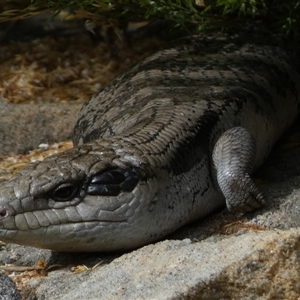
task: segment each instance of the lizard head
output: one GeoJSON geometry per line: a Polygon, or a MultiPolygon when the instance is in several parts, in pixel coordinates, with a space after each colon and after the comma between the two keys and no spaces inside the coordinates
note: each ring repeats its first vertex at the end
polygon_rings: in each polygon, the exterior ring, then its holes
{"type": "MultiPolygon", "coordinates": [[[[125,149],[118,145],[98,145],[97,149],[88,144],[82,146],[63,153],[46,158],[44,161],[30,164],[0,186],[0,240],[20,244],[61,251],[105,251],[131,249],[158,239],[157,232],[163,232],[159,214],[161,210],[157,206],[159,187],[160,180],[153,180],[157,175],[146,169],[146,162],[142,154],[137,152],[133,155],[129,148],[125,149]]],[[[163,223],[166,218],[161,217],[163,223]]]]}

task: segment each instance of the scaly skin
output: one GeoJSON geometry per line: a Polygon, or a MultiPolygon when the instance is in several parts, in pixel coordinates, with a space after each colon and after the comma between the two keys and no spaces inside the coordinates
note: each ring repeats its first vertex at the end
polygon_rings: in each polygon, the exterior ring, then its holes
{"type": "Polygon", "coordinates": [[[74,132],[74,149],[27,166],[0,187],[0,240],[62,251],[103,251],[131,249],[157,240],[187,223],[200,218],[226,203],[229,210],[245,212],[260,207],[264,202],[263,197],[249,176],[264,160],[279,137],[292,123],[299,111],[300,101],[300,85],[299,62],[296,57],[277,47],[264,45],[238,38],[234,39],[197,37],[182,40],[153,55],[115,80],[102,91],[93,96],[82,108],[74,132]]]}

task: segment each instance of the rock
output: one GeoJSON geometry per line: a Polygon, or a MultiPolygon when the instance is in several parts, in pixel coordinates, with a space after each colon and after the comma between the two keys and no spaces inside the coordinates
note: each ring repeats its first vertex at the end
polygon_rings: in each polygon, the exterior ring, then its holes
{"type": "Polygon", "coordinates": [[[0,270],[0,300],[21,300],[21,296],[20,295],[16,288],[16,287],[12,280],[6,275],[2,272],[0,270]]]}
{"type": "Polygon", "coordinates": [[[49,103],[39,104],[20,104],[16,105],[7,103],[2,99],[0,99],[0,155],[7,155],[11,153],[24,153],[29,150],[36,149],[40,143],[52,143],[69,139],[71,139],[73,130],[78,112],[82,105],[82,103],[67,103],[53,104],[49,103]]]}
{"type": "MultiPolygon", "coordinates": [[[[101,266],[92,271],[76,275],[71,275],[64,271],[53,273],[37,287],[36,292],[39,299],[80,299],[209,299],[296,299],[300,292],[299,276],[300,266],[299,262],[300,230],[295,229],[290,231],[275,231],[245,234],[231,237],[218,241],[211,240],[194,243],[187,239],[181,241],[175,240],[168,240],[144,247],[138,250],[121,256],[109,264],[101,266]]],[[[33,286],[38,284],[34,281],[33,286]]]]}
{"type": "Polygon", "coordinates": [[[68,269],[50,272],[48,277],[31,280],[27,288],[27,293],[30,288],[36,299],[73,299],[206,299],[296,299],[300,292],[300,266],[299,261],[300,229],[292,229],[288,231],[276,231],[252,232],[221,239],[211,239],[193,243],[189,239],[179,240],[167,240],[153,244],[120,256],[109,263],[105,263],[92,271],[88,271],[78,274],[72,274],[68,269]]]}

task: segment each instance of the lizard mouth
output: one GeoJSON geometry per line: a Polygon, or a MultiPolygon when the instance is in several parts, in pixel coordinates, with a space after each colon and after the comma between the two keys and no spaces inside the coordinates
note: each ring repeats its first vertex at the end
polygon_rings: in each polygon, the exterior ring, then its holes
{"type": "Polygon", "coordinates": [[[129,241],[124,231],[128,230],[132,232],[133,228],[125,221],[120,221],[118,225],[114,222],[100,221],[89,221],[72,223],[72,222],[48,226],[29,230],[11,229],[6,229],[0,228],[0,240],[6,243],[11,243],[38,248],[64,252],[99,252],[114,251],[122,249],[129,249],[137,247],[141,244],[138,239],[129,241]]]}
{"type": "MultiPolygon", "coordinates": [[[[38,224],[31,224],[31,226],[27,223],[22,223],[22,227],[17,226],[14,221],[15,226],[8,227],[6,228],[2,220],[2,223],[0,218],[0,232],[3,231],[8,231],[6,232],[14,231],[18,231],[22,232],[38,230],[43,229],[43,228],[48,230],[47,231],[51,230],[51,228],[66,226],[74,226],[74,228],[82,225],[95,224],[93,225],[107,224],[128,223],[128,219],[124,217],[116,220],[110,219],[93,219],[82,221],[84,220],[77,221],[73,221],[59,222],[56,224],[39,224],[39,226],[36,225],[38,224]]],[[[7,212],[3,218],[7,218],[11,217],[14,218],[14,216],[7,215],[7,212]]],[[[20,216],[20,213],[19,215],[16,216],[20,216]]]]}

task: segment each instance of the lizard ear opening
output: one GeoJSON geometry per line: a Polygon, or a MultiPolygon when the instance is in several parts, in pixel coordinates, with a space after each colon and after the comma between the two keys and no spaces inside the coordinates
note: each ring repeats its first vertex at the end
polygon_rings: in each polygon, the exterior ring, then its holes
{"type": "Polygon", "coordinates": [[[140,177],[136,171],[132,169],[128,168],[116,168],[104,171],[103,171],[92,176],[89,183],[87,188],[87,192],[89,195],[112,196],[116,196],[122,192],[122,191],[129,192],[133,190],[139,181],[140,177]]]}

